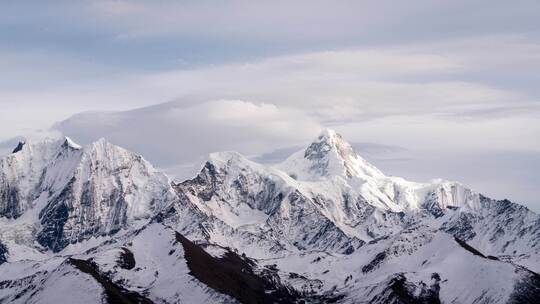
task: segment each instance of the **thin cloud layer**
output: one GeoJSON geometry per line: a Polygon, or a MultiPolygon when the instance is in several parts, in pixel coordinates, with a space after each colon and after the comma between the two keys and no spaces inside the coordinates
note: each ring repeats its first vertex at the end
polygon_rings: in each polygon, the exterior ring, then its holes
{"type": "Polygon", "coordinates": [[[81,113],[57,124],[56,128],[63,133],[84,143],[93,141],[103,136],[113,142],[141,153],[158,166],[169,167],[190,163],[197,163],[206,157],[208,153],[226,150],[242,151],[247,154],[256,154],[269,148],[277,148],[301,141],[316,135],[323,126],[295,109],[282,109],[270,104],[236,100],[212,100],[207,102],[185,105],[179,102],[175,102],[124,112],[81,113]]]}

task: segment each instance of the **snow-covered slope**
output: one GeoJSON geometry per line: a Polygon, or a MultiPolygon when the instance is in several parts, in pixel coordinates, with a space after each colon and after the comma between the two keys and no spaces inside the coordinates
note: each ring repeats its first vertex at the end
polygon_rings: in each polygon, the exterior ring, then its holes
{"type": "Polygon", "coordinates": [[[183,247],[176,239],[174,231],[162,225],[153,223],[139,231],[120,236],[112,240],[91,244],[86,241],[81,243],[85,250],[73,255],[68,251],[64,251],[52,257],[47,257],[38,261],[20,261],[3,265],[0,274],[0,303],[15,303],[184,303],[238,303],[231,297],[217,292],[198,281],[190,275],[183,247]]]}
{"type": "Polygon", "coordinates": [[[38,143],[26,143],[14,153],[2,159],[0,163],[0,215],[0,235],[3,240],[18,243],[31,243],[35,240],[44,247],[57,251],[72,243],[87,239],[93,236],[113,234],[119,230],[140,220],[149,218],[172,202],[175,197],[166,176],[158,172],[140,156],[113,145],[102,139],[86,147],[80,147],[68,138],[60,140],[49,140],[38,143]]]}
{"type": "Polygon", "coordinates": [[[82,148],[69,139],[21,143],[12,154],[0,160],[0,302],[53,303],[59,299],[55,290],[69,291],[82,302],[139,303],[292,303],[303,301],[314,303],[534,303],[540,294],[540,216],[522,206],[508,201],[490,199],[459,183],[441,180],[419,183],[386,175],[365,160],[336,132],[326,129],[313,142],[277,166],[267,166],[256,163],[235,152],[212,153],[196,178],[172,185],[166,176],[158,172],[140,156],[101,140],[82,148]]]}
{"type": "MultiPolygon", "coordinates": [[[[283,163],[273,167],[264,166],[250,161],[236,152],[213,153],[199,175],[195,179],[176,185],[177,191],[183,192],[191,202],[206,214],[215,217],[232,228],[272,239],[281,246],[270,248],[289,251],[302,250],[323,250],[340,253],[351,253],[363,244],[382,237],[388,237],[410,227],[425,225],[433,229],[443,230],[472,243],[490,254],[510,254],[515,259],[531,259],[537,261],[539,250],[539,217],[525,207],[505,201],[498,201],[487,198],[456,182],[437,180],[430,183],[415,183],[400,178],[387,176],[356,154],[348,143],[338,134],[330,130],[326,130],[304,150],[294,154],[283,163]]],[[[243,247],[246,252],[251,249],[243,247]]]]}

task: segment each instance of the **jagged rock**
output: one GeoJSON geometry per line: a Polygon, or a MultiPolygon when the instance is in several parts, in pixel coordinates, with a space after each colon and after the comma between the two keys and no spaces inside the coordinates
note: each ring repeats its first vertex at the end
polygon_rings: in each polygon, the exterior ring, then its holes
{"type": "Polygon", "coordinates": [[[24,145],[25,145],[25,141],[20,141],[17,146],[16,146],[12,152],[12,154],[16,153],[22,150],[24,145]]]}
{"type": "Polygon", "coordinates": [[[277,166],[267,166],[255,163],[235,152],[213,153],[198,175],[192,179],[172,185],[167,177],[156,170],[140,156],[101,140],[82,148],[68,138],[35,143],[27,142],[0,162],[0,302],[26,303],[41,300],[58,303],[57,290],[67,289],[80,297],[82,302],[97,303],[103,300],[168,303],[182,302],[195,303],[279,302],[340,303],[531,303],[538,297],[540,261],[540,217],[523,206],[504,200],[490,199],[456,182],[437,180],[427,183],[417,183],[386,175],[359,156],[339,134],[327,129],[312,143],[277,166]]]}
{"type": "Polygon", "coordinates": [[[7,258],[8,252],[7,248],[1,241],[0,243],[0,265],[6,262],[7,262],[7,258]]]}

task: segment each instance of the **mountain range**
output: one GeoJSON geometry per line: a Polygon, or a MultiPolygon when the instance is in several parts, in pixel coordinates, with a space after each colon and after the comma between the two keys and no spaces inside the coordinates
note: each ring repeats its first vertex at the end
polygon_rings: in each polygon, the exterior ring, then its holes
{"type": "Polygon", "coordinates": [[[324,130],[315,140],[277,165],[259,164],[235,152],[219,152],[210,155],[196,177],[180,182],[173,181],[154,167],[141,156],[101,139],[83,147],[68,138],[20,142],[10,154],[0,159],[0,303],[538,303],[540,291],[540,216],[523,206],[509,201],[489,198],[459,183],[438,179],[423,184],[386,175],[355,152],[349,143],[333,130],[324,130]]]}

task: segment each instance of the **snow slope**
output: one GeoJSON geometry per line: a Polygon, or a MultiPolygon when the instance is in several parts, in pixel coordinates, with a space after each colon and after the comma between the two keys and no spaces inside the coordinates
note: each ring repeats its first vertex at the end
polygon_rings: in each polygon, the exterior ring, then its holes
{"type": "Polygon", "coordinates": [[[323,250],[340,253],[351,252],[366,242],[398,233],[404,229],[420,225],[448,232],[469,242],[490,254],[510,254],[516,259],[537,259],[539,251],[539,217],[525,207],[505,201],[498,201],[487,198],[456,182],[436,180],[431,183],[417,183],[385,175],[355,153],[349,144],[338,134],[330,130],[326,130],[304,150],[294,154],[282,164],[272,167],[257,164],[234,152],[213,153],[199,175],[195,179],[176,185],[176,190],[185,193],[190,202],[206,214],[215,217],[232,228],[271,238],[285,250],[323,250]]]}
{"type": "Polygon", "coordinates": [[[174,184],[140,156],[101,140],[83,148],[69,139],[21,143],[12,154],[0,159],[0,302],[31,303],[56,303],[61,292],[72,295],[71,301],[86,303],[238,303],[327,303],[534,303],[540,295],[540,216],[522,206],[505,200],[490,199],[456,182],[440,180],[418,183],[386,175],[358,155],[340,135],[331,130],[325,130],[314,141],[279,165],[267,166],[256,163],[235,152],[213,153],[195,178],[174,184]]]}
{"type": "Polygon", "coordinates": [[[113,145],[102,139],[86,147],[80,147],[67,138],[60,140],[53,140],[37,143],[26,142],[20,150],[2,159],[0,163],[0,205],[0,234],[3,240],[19,244],[31,244],[34,239],[44,247],[57,251],[72,243],[87,239],[93,236],[112,234],[125,227],[133,225],[140,220],[149,218],[172,202],[176,198],[166,176],[156,170],[140,156],[113,145]]]}

